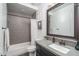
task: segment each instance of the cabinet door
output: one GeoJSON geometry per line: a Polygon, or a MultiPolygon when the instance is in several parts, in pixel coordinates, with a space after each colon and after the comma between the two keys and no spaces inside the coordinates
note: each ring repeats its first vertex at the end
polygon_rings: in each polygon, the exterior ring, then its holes
{"type": "Polygon", "coordinates": [[[39,56],[56,56],[56,54],[50,52],[50,51],[38,44],[36,44],[36,55],[39,56]]]}

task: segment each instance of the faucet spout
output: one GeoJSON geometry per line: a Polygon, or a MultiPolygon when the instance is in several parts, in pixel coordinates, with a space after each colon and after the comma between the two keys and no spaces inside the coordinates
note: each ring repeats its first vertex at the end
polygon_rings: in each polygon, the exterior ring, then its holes
{"type": "Polygon", "coordinates": [[[55,43],[55,37],[53,37],[52,40],[53,43],[55,43]]]}

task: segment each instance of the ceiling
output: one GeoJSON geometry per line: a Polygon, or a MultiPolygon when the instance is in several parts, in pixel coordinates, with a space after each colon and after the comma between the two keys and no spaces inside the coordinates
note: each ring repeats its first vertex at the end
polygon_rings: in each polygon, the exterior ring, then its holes
{"type": "Polygon", "coordinates": [[[43,3],[30,3],[33,5],[37,7],[43,3]]]}
{"type": "Polygon", "coordinates": [[[34,12],[35,14],[36,10],[33,9],[23,5],[16,3],[9,3],[7,4],[8,12],[13,12],[18,13],[29,16],[32,16],[34,12]]]}

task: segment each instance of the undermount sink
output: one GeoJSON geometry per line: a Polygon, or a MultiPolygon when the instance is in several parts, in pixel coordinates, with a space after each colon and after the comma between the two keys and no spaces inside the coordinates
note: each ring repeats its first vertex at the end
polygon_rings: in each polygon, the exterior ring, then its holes
{"type": "Polygon", "coordinates": [[[56,44],[52,44],[48,45],[49,47],[58,51],[62,53],[66,54],[71,50],[69,49],[64,47],[56,44]]]}

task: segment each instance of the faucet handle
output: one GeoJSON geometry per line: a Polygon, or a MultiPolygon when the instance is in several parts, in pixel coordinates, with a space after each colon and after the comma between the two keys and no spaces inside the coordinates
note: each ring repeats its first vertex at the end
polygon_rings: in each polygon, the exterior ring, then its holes
{"type": "Polygon", "coordinates": [[[65,45],[65,41],[63,40],[60,40],[62,41],[58,43],[61,45],[65,45]]]}
{"type": "Polygon", "coordinates": [[[52,40],[53,44],[55,41],[55,37],[53,37],[52,40]]]}

